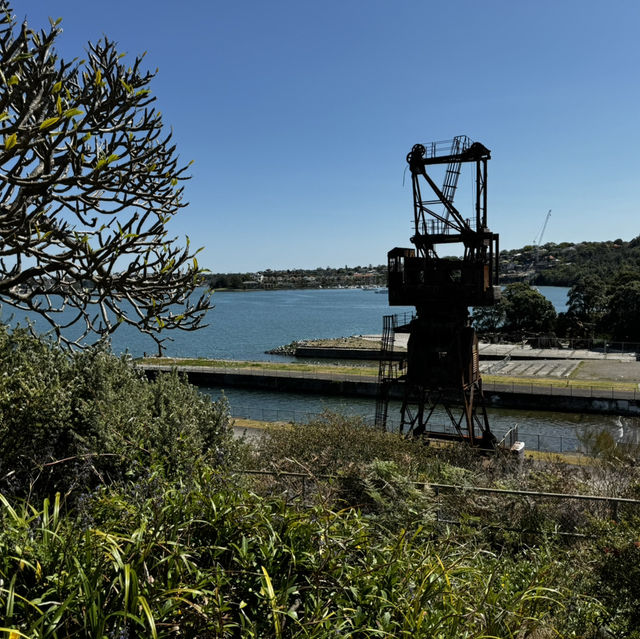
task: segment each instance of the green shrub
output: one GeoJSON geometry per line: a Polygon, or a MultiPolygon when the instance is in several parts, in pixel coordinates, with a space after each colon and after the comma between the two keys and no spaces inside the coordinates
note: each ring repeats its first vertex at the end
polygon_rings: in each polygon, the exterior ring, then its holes
{"type": "Polygon", "coordinates": [[[357,507],[362,514],[372,517],[374,521],[390,531],[402,529],[412,529],[417,526],[424,527],[433,523],[434,499],[433,493],[427,488],[419,488],[400,471],[394,462],[388,461],[376,460],[360,467],[352,466],[347,474],[341,474],[336,497],[338,503],[346,506],[357,507]]]}
{"type": "Polygon", "coordinates": [[[586,636],[561,632],[570,622],[584,631],[597,606],[585,604],[578,620],[564,619],[565,606],[584,597],[556,584],[566,568],[545,553],[534,550],[516,558],[491,552],[468,535],[445,534],[437,538],[426,528],[386,532],[353,509],[334,511],[320,507],[297,510],[278,500],[261,499],[237,486],[231,476],[202,468],[201,476],[186,484],[154,474],[133,484],[101,489],[80,508],[86,519],[60,509],[60,502],[45,500],[41,508],[0,498],[0,602],[2,627],[20,631],[24,636],[57,638],[77,636],[105,637],[263,637],[321,639],[328,637],[381,637],[442,638],[586,636]]]}
{"type": "Polygon", "coordinates": [[[64,493],[88,489],[98,484],[137,476],[151,466],[160,467],[169,475],[190,472],[199,458],[218,463],[228,462],[234,451],[227,407],[226,401],[213,402],[174,373],[162,375],[150,382],[135,368],[128,357],[117,357],[100,347],[77,353],[66,352],[45,339],[32,337],[25,329],[10,330],[0,326],[0,435],[3,445],[0,451],[0,489],[19,494],[35,493],[45,495],[58,490],[64,493]]]}
{"type": "Polygon", "coordinates": [[[347,416],[327,411],[318,417],[306,423],[295,423],[287,428],[269,430],[256,444],[256,465],[276,467],[281,471],[308,472],[315,474],[353,474],[352,466],[360,467],[378,460],[393,461],[404,476],[416,479],[426,478],[431,481],[442,480],[441,473],[446,473],[459,464],[464,466],[469,470],[460,472],[468,477],[479,476],[483,460],[465,447],[452,447],[444,448],[430,447],[423,442],[405,438],[396,433],[383,431],[367,425],[361,417],[347,416]]]}

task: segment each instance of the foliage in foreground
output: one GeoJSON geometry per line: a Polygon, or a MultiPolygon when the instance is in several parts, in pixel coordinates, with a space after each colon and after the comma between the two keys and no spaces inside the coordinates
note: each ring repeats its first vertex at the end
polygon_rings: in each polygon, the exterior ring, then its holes
{"type": "Polygon", "coordinates": [[[595,435],[584,433],[581,440],[594,456],[592,464],[571,464],[569,457],[564,460],[553,455],[527,458],[523,464],[518,464],[507,455],[498,453],[489,457],[478,454],[467,447],[428,445],[368,426],[360,417],[350,417],[330,412],[326,412],[307,423],[295,423],[285,428],[270,429],[254,444],[253,465],[258,468],[269,468],[279,472],[303,472],[316,477],[324,475],[361,476],[364,468],[376,460],[392,461],[403,475],[412,480],[434,483],[518,489],[562,493],[575,493],[640,499],[640,466],[633,461],[640,456],[637,448],[629,447],[625,456],[625,449],[618,447],[606,432],[595,435]]]}
{"type": "Polygon", "coordinates": [[[48,496],[57,491],[64,493],[86,492],[95,486],[135,477],[160,459],[167,475],[187,473],[196,459],[202,458],[219,463],[228,458],[233,448],[226,402],[214,402],[174,374],[161,376],[150,382],[124,357],[118,358],[102,348],[71,354],[44,339],[32,337],[25,329],[10,330],[0,326],[0,440],[0,490],[6,493],[48,496]]]}
{"type": "Polygon", "coordinates": [[[438,532],[430,522],[390,534],[376,526],[376,521],[351,508],[336,512],[322,505],[301,510],[280,501],[263,499],[239,487],[233,479],[204,470],[200,479],[188,486],[152,475],[127,488],[107,489],[85,501],[76,515],[63,513],[57,500],[35,508],[23,502],[1,500],[0,567],[0,607],[4,612],[5,625],[29,637],[120,637],[124,636],[167,637],[437,637],[444,638],[503,637],[551,636],[553,626],[563,625],[562,636],[571,636],[576,623],[587,629],[602,614],[601,606],[588,598],[572,596],[562,582],[563,564],[540,548],[515,557],[495,552],[466,533],[438,532]],[[562,616],[571,608],[571,623],[562,616]]]}
{"type": "Polygon", "coordinates": [[[614,526],[607,509],[591,513],[574,508],[515,502],[494,522],[487,517],[497,503],[460,494],[448,502],[409,480],[551,489],[555,481],[570,490],[637,496],[638,472],[625,466],[624,481],[605,464],[595,472],[557,472],[526,466],[516,475],[508,460],[477,458],[463,448],[434,449],[369,429],[357,420],[329,414],[314,422],[274,432],[244,459],[279,470],[303,470],[313,480],[323,473],[341,476],[297,499],[290,490],[281,496],[263,479],[241,478],[229,469],[238,459],[239,446],[231,442],[226,405],[212,403],[174,375],[146,381],[128,363],[99,349],[72,355],[21,330],[0,329],[0,429],[6,444],[0,451],[0,635],[11,637],[306,637],[532,637],[595,637],[605,626],[616,636],[633,636],[640,602],[637,580],[640,523],[625,509],[614,526]],[[598,534],[596,539],[553,537],[559,526],[598,534]],[[441,517],[458,519],[452,531],[441,517]],[[533,528],[524,535],[509,528],[533,528]]]}
{"type": "Polygon", "coordinates": [[[327,412],[305,424],[295,423],[286,429],[272,429],[256,443],[256,463],[261,467],[271,467],[281,471],[308,472],[314,475],[357,473],[359,468],[378,459],[394,461],[403,474],[415,479],[422,478],[427,472],[431,481],[451,481],[458,483],[464,480],[462,466],[476,467],[480,459],[465,448],[449,448],[434,456],[434,451],[419,443],[368,426],[361,417],[346,416],[331,412],[327,412]],[[448,461],[456,461],[457,471],[448,461]]]}

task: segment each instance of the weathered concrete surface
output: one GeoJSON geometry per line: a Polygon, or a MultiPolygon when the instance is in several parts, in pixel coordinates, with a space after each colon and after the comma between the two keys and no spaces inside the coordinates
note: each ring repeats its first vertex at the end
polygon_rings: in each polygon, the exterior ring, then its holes
{"type": "Polygon", "coordinates": [[[512,360],[490,361],[481,361],[480,366],[482,375],[498,375],[508,377],[534,377],[557,378],[569,378],[581,364],[581,360],[563,360],[532,359],[528,360],[512,360]]]}
{"type": "Polygon", "coordinates": [[[595,360],[583,361],[572,376],[573,379],[592,381],[597,381],[604,380],[614,382],[631,382],[640,383],[640,361],[618,361],[611,359],[595,360]]]}
{"type": "MultiPolygon", "coordinates": [[[[580,360],[584,361],[595,360],[634,362],[637,358],[635,353],[608,352],[582,349],[544,348],[546,349],[533,348],[526,344],[493,344],[482,342],[479,345],[480,358],[485,360],[524,359],[567,360],[580,360]]],[[[362,353],[372,353],[372,359],[379,359],[379,354],[381,335],[363,335],[350,338],[343,338],[345,344],[337,348],[330,346],[323,346],[322,340],[316,340],[312,347],[313,351],[313,357],[358,358],[351,357],[351,353],[360,352],[363,359],[362,353]],[[372,345],[372,349],[363,349],[360,345],[363,340],[370,341],[372,345]],[[349,339],[357,340],[358,348],[349,348],[349,339]]],[[[406,351],[408,339],[408,334],[402,333],[396,333],[394,343],[394,349],[401,353],[406,351]]],[[[308,347],[304,346],[296,350],[296,356],[307,357],[308,347]]]]}
{"type": "Polygon", "coordinates": [[[533,348],[525,344],[497,344],[479,343],[479,352],[481,359],[502,359],[506,358],[515,359],[548,359],[577,360],[588,361],[592,360],[601,361],[615,361],[634,362],[636,358],[636,353],[609,352],[579,349],[544,348],[546,349],[533,348]]]}
{"type": "MultiPolygon", "coordinates": [[[[564,362],[579,362],[602,361],[636,363],[636,353],[605,352],[584,349],[534,348],[526,344],[491,344],[480,342],[479,347],[480,360],[485,361],[494,361],[509,363],[515,369],[515,362],[521,360],[563,361],[559,366],[569,367],[564,362]]],[[[300,358],[325,359],[380,360],[381,354],[380,349],[381,335],[361,335],[348,338],[341,338],[340,344],[336,345],[336,340],[316,340],[309,345],[303,344],[295,348],[295,355],[300,358]],[[371,342],[371,348],[363,348],[363,343],[371,342]]],[[[395,333],[393,359],[398,360],[404,356],[407,348],[408,334],[395,333]]],[[[528,376],[528,373],[514,372],[502,373],[528,376]]],[[[565,373],[553,376],[565,376],[565,373]]]]}

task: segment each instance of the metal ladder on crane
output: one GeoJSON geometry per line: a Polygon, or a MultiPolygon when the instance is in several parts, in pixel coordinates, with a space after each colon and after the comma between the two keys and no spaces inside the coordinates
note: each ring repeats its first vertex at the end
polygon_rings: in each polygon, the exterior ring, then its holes
{"type": "Polygon", "coordinates": [[[386,430],[390,386],[397,377],[397,364],[393,359],[395,332],[397,321],[396,315],[387,315],[383,317],[383,328],[379,366],[378,379],[378,391],[376,403],[375,422],[375,427],[386,430]]]}
{"type": "MultiPolygon", "coordinates": [[[[444,196],[449,203],[453,203],[454,196],[457,186],[459,176],[461,172],[461,160],[455,160],[448,163],[445,174],[442,192],[444,196]]],[[[464,141],[467,136],[457,136],[452,140],[451,155],[458,155],[465,150],[465,146],[464,141]]]]}

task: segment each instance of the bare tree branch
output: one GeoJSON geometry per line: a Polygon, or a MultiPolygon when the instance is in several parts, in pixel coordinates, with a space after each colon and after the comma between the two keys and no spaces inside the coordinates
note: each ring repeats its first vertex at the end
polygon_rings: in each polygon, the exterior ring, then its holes
{"type": "Polygon", "coordinates": [[[186,166],[180,166],[171,134],[163,130],[161,116],[154,108],[149,85],[155,74],[142,70],[142,56],[126,66],[114,43],[106,38],[88,46],[87,59],[66,61],[58,57],[53,44],[62,30],[53,22],[48,30],[34,31],[25,23],[19,27],[6,0],[0,0],[0,171],[0,301],[15,308],[38,313],[49,322],[61,342],[71,343],[62,331],[61,313],[68,307],[78,312],[71,323],[83,325],[82,335],[72,343],[80,345],[92,333],[106,338],[121,324],[130,324],[154,338],[161,349],[168,329],[196,330],[210,306],[210,294],[194,297],[194,289],[202,283],[202,273],[188,239],[184,248],[168,235],[167,224],[184,206],[182,182],[187,179],[186,166]]]}

